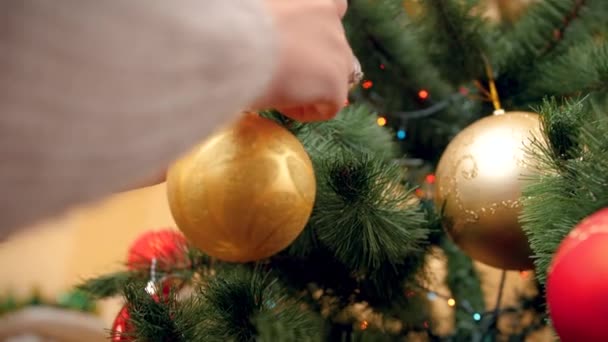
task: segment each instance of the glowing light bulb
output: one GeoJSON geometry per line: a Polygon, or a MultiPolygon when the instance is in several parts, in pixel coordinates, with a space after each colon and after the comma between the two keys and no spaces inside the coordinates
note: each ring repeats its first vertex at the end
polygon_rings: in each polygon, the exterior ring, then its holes
{"type": "Polygon", "coordinates": [[[365,320],[361,322],[360,325],[360,329],[362,330],[366,330],[368,327],[369,323],[365,320]]]}
{"type": "Polygon", "coordinates": [[[387,119],[384,117],[381,116],[377,118],[377,124],[380,126],[385,126],[387,123],[387,119]]]}
{"type": "Polygon", "coordinates": [[[428,174],[425,178],[426,183],[433,184],[435,183],[436,177],[434,174],[428,174]]]}
{"type": "Polygon", "coordinates": [[[455,299],[451,298],[447,300],[447,304],[451,307],[453,307],[457,304],[456,303],[455,299]]]}
{"type": "Polygon", "coordinates": [[[406,138],[407,134],[405,130],[401,129],[399,130],[398,130],[396,134],[398,139],[400,140],[404,140],[406,138]]]}
{"type": "Polygon", "coordinates": [[[481,319],[481,314],[477,313],[474,313],[473,315],[473,319],[476,321],[480,321],[481,319]]]}
{"type": "Polygon", "coordinates": [[[429,96],[430,95],[428,91],[424,89],[423,89],[418,92],[418,97],[423,100],[426,100],[429,96]]]}
{"type": "Polygon", "coordinates": [[[369,89],[373,86],[373,82],[371,80],[367,80],[363,82],[362,83],[362,87],[365,89],[369,89]]]}

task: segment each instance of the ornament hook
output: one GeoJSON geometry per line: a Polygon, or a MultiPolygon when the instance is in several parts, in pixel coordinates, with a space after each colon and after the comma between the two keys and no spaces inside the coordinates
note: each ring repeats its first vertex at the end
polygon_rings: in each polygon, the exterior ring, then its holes
{"type": "Polygon", "coordinates": [[[157,258],[152,258],[150,268],[150,279],[147,284],[145,290],[148,294],[152,295],[156,294],[157,290],[156,285],[157,277],[156,272],[157,262],[157,258]]]}

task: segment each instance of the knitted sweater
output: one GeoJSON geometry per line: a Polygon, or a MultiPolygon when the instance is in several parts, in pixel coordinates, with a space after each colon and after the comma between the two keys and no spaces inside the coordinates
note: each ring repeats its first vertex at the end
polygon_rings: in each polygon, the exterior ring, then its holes
{"type": "Polygon", "coordinates": [[[232,118],[260,95],[270,80],[274,64],[275,44],[273,24],[261,0],[52,0],[2,0],[0,4],[0,181],[0,240],[12,231],[46,217],[57,214],[71,206],[92,201],[128,186],[160,170],[219,126],[232,118]]]}

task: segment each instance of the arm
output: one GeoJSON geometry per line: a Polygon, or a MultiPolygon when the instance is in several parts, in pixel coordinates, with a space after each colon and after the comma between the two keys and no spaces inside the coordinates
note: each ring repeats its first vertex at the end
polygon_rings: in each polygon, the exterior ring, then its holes
{"type": "Polygon", "coordinates": [[[76,204],[86,202],[125,187],[158,170],[159,165],[167,165],[179,154],[203,138],[212,130],[236,114],[261,94],[272,76],[275,39],[271,21],[260,0],[182,0],[177,2],[162,0],[5,0],[0,2],[0,187],[0,239],[8,234],[7,228],[17,228],[76,204]]]}

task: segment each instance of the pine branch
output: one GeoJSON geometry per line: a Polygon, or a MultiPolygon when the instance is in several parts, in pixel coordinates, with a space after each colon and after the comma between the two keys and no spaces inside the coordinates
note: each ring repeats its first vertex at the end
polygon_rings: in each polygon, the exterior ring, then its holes
{"type": "Polygon", "coordinates": [[[346,107],[332,120],[321,122],[301,123],[290,119],[275,111],[265,111],[259,114],[284,126],[297,136],[313,160],[331,154],[340,154],[344,151],[351,151],[352,153],[369,154],[387,162],[399,157],[398,148],[394,143],[390,131],[377,125],[375,121],[377,117],[368,106],[361,104],[354,104],[346,107]]]}
{"type": "Polygon", "coordinates": [[[314,250],[320,248],[316,235],[313,229],[309,222],[304,229],[297,238],[286,250],[287,254],[294,258],[309,257],[314,250]]]}
{"type": "Polygon", "coordinates": [[[141,278],[136,273],[124,271],[126,272],[117,272],[90,279],[79,285],[76,288],[81,291],[96,299],[103,299],[119,295],[134,279],[141,278]]]}
{"type": "MultiPolygon", "coordinates": [[[[134,328],[133,335],[137,341],[156,342],[172,342],[189,341],[182,338],[182,334],[178,327],[173,320],[178,305],[176,295],[173,293],[160,297],[151,295],[145,291],[146,286],[146,282],[138,282],[136,281],[129,284],[125,289],[125,296],[127,303],[130,316],[130,321],[134,328]]],[[[129,337],[129,334],[123,337],[129,337]]]]}
{"type": "Polygon", "coordinates": [[[605,1],[601,0],[578,0],[570,13],[564,20],[564,26],[559,32],[560,41],[558,47],[552,50],[551,54],[556,57],[560,56],[572,47],[577,45],[582,41],[594,40],[598,43],[606,40],[608,32],[608,28],[606,25],[606,17],[608,14],[608,7],[605,1]]]}
{"type": "Polygon", "coordinates": [[[405,13],[400,0],[382,0],[376,1],[356,0],[351,2],[346,20],[349,37],[355,52],[363,64],[366,78],[374,82],[374,86],[368,90],[360,90],[354,93],[353,98],[359,102],[362,98],[388,119],[388,125],[394,129],[407,129],[407,139],[400,142],[404,151],[410,156],[427,158],[433,162],[439,159],[439,153],[460,128],[465,126],[477,117],[470,101],[450,101],[456,91],[457,84],[450,84],[450,79],[441,73],[446,71],[453,72],[462,68],[453,68],[455,53],[444,48],[439,42],[428,47],[435,37],[435,28],[423,20],[419,21],[408,18],[405,13]],[[431,119],[419,120],[402,114],[404,113],[432,108],[441,107],[431,119]],[[422,89],[428,91],[429,97],[422,101],[418,96],[418,92],[422,89]],[[429,57],[432,53],[437,56],[436,60],[429,57]],[[446,53],[445,58],[440,58],[441,53],[446,53]],[[441,105],[449,102],[448,106],[441,105]]]}
{"type": "Polygon", "coordinates": [[[588,60],[587,53],[597,53],[599,57],[604,57],[600,48],[592,48],[593,42],[599,45],[603,43],[608,32],[604,19],[608,14],[608,8],[605,1],[599,0],[548,0],[538,2],[532,5],[524,17],[510,30],[503,33],[501,38],[493,49],[492,60],[498,71],[497,86],[503,102],[511,109],[518,108],[528,110],[531,105],[537,105],[545,95],[570,96],[605,89],[605,85],[601,78],[604,60],[596,61],[587,67],[584,63],[588,60]],[[571,72],[573,68],[584,73],[579,82],[565,71],[571,72]],[[599,75],[600,79],[593,77],[599,75]]]}
{"type": "Polygon", "coordinates": [[[358,299],[386,303],[386,299],[401,295],[403,282],[417,272],[424,254],[427,229],[424,225],[424,214],[414,205],[405,205],[406,200],[410,198],[409,190],[400,184],[403,176],[398,166],[393,164],[394,150],[392,139],[385,129],[375,124],[374,119],[365,106],[353,105],[346,108],[336,119],[329,122],[308,124],[290,123],[289,127],[303,143],[313,160],[319,183],[315,207],[308,225],[295,242],[282,254],[272,258],[272,267],[279,270],[285,280],[295,288],[302,288],[313,282],[325,289],[331,289],[339,297],[345,300],[359,290],[358,299]],[[340,171],[351,172],[347,176],[340,171]],[[368,250],[361,253],[363,246],[368,250]]]}
{"type": "MultiPolygon", "coordinates": [[[[347,32],[355,54],[362,63],[366,79],[373,82],[373,87],[369,89],[358,88],[351,97],[355,103],[363,102],[367,103],[388,119],[388,126],[394,129],[407,129],[407,139],[400,142],[403,151],[409,155],[434,160],[439,158],[438,151],[442,150],[454,134],[454,126],[463,127],[474,119],[475,111],[471,110],[470,101],[449,101],[457,91],[456,87],[445,79],[429,57],[427,46],[428,40],[421,32],[422,23],[408,18],[403,8],[401,0],[355,0],[350,3],[348,14],[345,19],[347,32]],[[419,120],[403,113],[440,107],[442,110],[434,111],[434,119],[419,120]],[[429,97],[423,100],[419,99],[418,92],[423,89],[428,91],[429,97]],[[449,102],[448,106],[440,105],[449,102]],[[446,122],[454,123],[448,126],[446,122]]],[[[449,52],[451,59],[454,52],[449,52]]]]}
{"type": "MultiPolygon", "coordinates": [[[[150,264],[144,263],[129,265],[133,270],[117,272],[89,279],[76,287],[96,299],[101,299],[115,296],[121,294],[129,284],[133,282],[150,280],[150,264]]],[[[205,274],[209,268],[211,262],[209,256],[190,246],[185,249],[183,258],[174,256],[167,256],[167,258],[158,261],[159,269],[155,270],[158,280],[165,278],[176,278],[189,283],[197,273],[205,274]]]]}
{"type": "MultiPolygon", "coordinates": [[[[391,162],[397,157],[397,148],[389,132],[385,129],[375,124],[375,117],[365,105],[352,105],[345,108],[333,121],[318,123],[309,123],[305,124],[292,121],[277,113],[267,112],[262,114],[288,127],[304,145],[313,160],[318,179],[323,178],[323,169],[322,164],[324,160],[331,160],[345,153],[353,155],[372,155],[380,161],[391,162]]],[[[318,240],[309,223],[288,250],[291,256],[308,256],[311,250],[318,247],[318,240]]],[[[317,200],[325,195],[318,193],[317,200]]]]}
{"type": "Polygon", "coordinates": [[[441,99],[452,92],[452,87],[441,79],[438,71],[427,57],[417,26],[406,16],[400,0],[382,0],[376,1],[354,0],[349,3],[349,10],[345,19],[346,31],[354,51],[362,63],[363,69],[367,79],[374,81],[374,87],[368,91],[362,91],[367,98],[375,103],[369,95],[373,93],[379,95],[383,100],[379,107],[381,111],[388,112],[416,105],[416,94],[421,89],[426,89],[437,98],[441,99]]]}
{"type": "Polygon", "coordinates": [[[558,104],[554,101],[548,101],[540,109],[544,122],[544,129],[549,140],[545,149],[539,144],[540,152],[535,156],[540,162],[541,174],[533,178],[531,184],[524,189],[523,196],[524,208],[520,218],[524,229],[528,235],[531,247],[535,254],[538,278],[543,283],[546,279],[546,273],[551,260],[561,241],[573,228],[583,218],[608,205],[608,185],[603,177],[608,173],[608,161],[605,157],[608,144],[608,137],[605,133],[608,129],[608,118],[604,115],[594,118],[589,111],[589,106],[584,106],[579,102],[558,104]],[[574,132],[581,118],[586,118],[583,124],[574,132]],[[565,132],[559,133],[560,128],[565,132]]]}
{"type": "Polygon", "coordinates": [[[564,38],[566,31],[578,16],[580,11],[585,4],[586,0],[575,0],[570,10],[564,17],[561,25],[554,29],[552,38],[553,38],[541,52],[541,56],[546,55],[553,51],[555,48],[564,38]]]}
{"type": "Polygon", "coordinates": [[[332,158],[321,164],[319,173],[322,178],[318,179],[318,198],[310,222],[310,228],[314,230],[315,236],[321,246],[329,251],[330,255],[347,268],[347,273],[353,274],[357,282],[354,287],[361,291],[357,298],[385,306],[388,299],[397,300],[402,296],[402,288],[403,282],[417,273],[422,263],[427,246],[426,239],[428,233],[423,214],[416,203],[409,203],[412,199],[408,190],[400,184],[401,174],[397,165],[379,162],[365,155],[357,157],[346,154],[329,156],[332,158]]]}
{"type": "Polygon", "coordinates": [[[585,122],[589,117],[582,102],[567,102],[565,106],[560,106],[555,98],[544,99],[543,105],[537,110],[542,113],[543,133],[546,138],[546,148],[544,145],[538,146],[540,151],[545,155],[540,157],[551,167],[562,171],[563,162],[571,159],[580,157],[581,147],[579,144],[578,136],[585,122]]]}
{"type": "MultiPolygon", "coordinates": [[[[423,263],[427,246],[426,239],[428,231],[423,213],[415,203],[408,203],[411,198],[407,190],[398,183],[399,176],[397,166],[375,162],[364,156],[361,162],[349,157],[352,168],[341,170],[339,161],[327,161],[319,172],[324,178],[320,179],[316,206],[308,226],[306,237],[301,237],[284,253],[272,259],[272,268],[278,270],[294,288],[301,288],[310,283],[317,283],[321,288],[330,289],[339,297],[345,300],[353,295],[360,300],[380,305],[397,302],[403,295],[403,282],[414,277],[423,263]],[[305,247],[309,246],[306,253],[299,254],[305,247]]],[[[340,160],[344,157],[329,154],[328,158],[340,160]]]]}
{"type": "Polygon", "coordinates": [[[401,293],[402,282],[417,272],[423,258],[427,231],[424,225],[424,214],[414,205],[405,205],[410,195],[408,189],[400,184],[403,175],[397,165],[392,164],[394,147],[392,139],[385,129],[376,125],[366,106],[348,106],[335,120],[326,123],[298,124],[290,126],[304,144],[313,159],[319,185],[315,207],[311,218],[305,230],[285,253],[291,257],[292,262],[283,257],[273,258],[273,267],[279,267],[289,281],[296,282],[300,288],[310,282],[316,282],[323,288],[330,288],[343,298],[348,298],[356,290],[360,290],[360,297],[377,303],[401,293]],[[298,274],[289,274],[289,269],[298,270],[298,274]],[[306,271],[310,265],[310,272],[306,271]]]}
{"type": "Polygon", "coordinates": [[[317,311],[321,310],[318,300],[318,290],[331,292],[337,301],[345,305],[357,291],[360,291],[359,284],[359,280],[355,277],[350,269],[336,259],[331,252],[327,250],[321,245],[320,245],[304,257],[291,255],[289,251],[280,254],[273,257],[268,267],[274,271],[276,275],[294,295],[298,295],[305,289],[307,297],[302,297],[317,311]]]}
{"type": "Polygon", "coordinates": [[[223,269],[220,276],[211,279],[192,296],[185,301],[175,315],[175,323],[187,341],[247,341],[272,339],[290,341],[317,341],[321,339],[322,333],[321,320],[313,313],[299,306],[298,302],[285,296],[286,290],[271,274],[257,270],[253,270],[240,266],[223,269]]]}
{"type": "Polygon", "coordinates": [[[397,266],[410,255],[423,251],[422,245],[428,233],[423,225],[424,217],[418,208],[407,203],[409,192],[399,183],[400,171],[397,166],[378,162],[366,156],[357,157],[345,155],[341,157],[335,156],[324,165],[321,174],[325,176],[317,181],[320,194],[310,221],[320,242],[335,253],[336,257],[354,270],[375,270],[385,263],[397,266]]]}
{"type": "Polygon", "coordinates": [[[531,5],[524,16],[518,21],[512,29],[504,33],[493,49],[492,61],[501,74],[516,75],[524,73],[535,62],[555,48],[563,35],[556,36],[556,32],[563,32],[572,21],[564,19],[572,17],[572,13],[578,13],[579,4],[581,0],[548,0],[537,2],[531,5]]]}
{"type": "Polygon", "coordinates": [[[407,313],[411,315],[401,317],[403,324],[420,323],[420,313],[426,308],[422,305],[415,306],[417,299],[408,298],[404,293],[404,288],[418,283],[418,278],[424,265],[426,253],[429,251],[425,249],[416,253],[412,253],[397,265],[386,263],[377,269],[371,270],[359,282],[360,294],[357,296],[360,300],[368,302],[376,308],[380,310],[389,310],[396,306],[407,309],[400,312],[407,313]]]}
{"type": "Polygon", "coordinates": [[[418,24],[424,28],[425,40],[429,46],[429,53],[434,64],[440,68],[442,76],[446,78],[453,84],[459,85],[468,81],[479,78],[484,75],[483,68],[483,56],[487,48],[483,34],[490,35],[491,31],[487,28],[481,18],[471,14],[476,1],[432,0],[422,2],[426,10],[418,24]]]}
{"type": "Polygon", "coordinates": [[[331,159],[333,155],[338,155],[345,151],[356,154],[369,154],[380,160],[391,161],[398,157],[398,150],[389,131],[375,123],[376,115],[365,105],[350,105],[342,110],[335,119],[328,122],[322,122],[303,124],[296,128],[298,139],[302,142],[314,161],[323,158],[331,159]]]}
{"type": "MultiPolygon", "coordinates": [[[[397,157],[397,147],[393,142],[389,132],[385,129],[375,124],[375,117],[366,106],[358,105],[351,105],[346,108],[332,121],[320,123],[311,123],[305,124],[286,121],[287,125],[303,144],[313,160],[318,179],[323,178],[323,160],[331,160],[345,153],[349,153],[353,155],[372,155],[379,160],[389,162],[397,157]]],[[[318,240],[309,223],[307,226],[288,250],[292,256],[307,256],[312,249],[318,247],[318,240]]],[[[279,122],[285,122],[279,114],[272,117],[279,122]]],[[[323,198],[323,194],[319,193],[316,199],[323,198]]]]}
{"type": "Polygon", "coordinates": [[[322,341],[323,331],[323,324],[320,317],[316,316],[310,312],[303,311],[294,303],[286,304],[279,310],[268,310],[262,311],[255,317],[254,322],[257,332],[256,341],[264,342],[285,341],[322,341]]]}
{"type": "Polygon", "coordinates": [[[572,96],[583,95],[594,92],[604,92],[608,91],[608,44],[603,41],[599,43],[591,40],[589,40],[572,47],[564,54],[549,62],[539,65],[537,69],[543,72],[534,73],[541,76],[536,78],[530,82],[529,87],[520,97],[523,99],[530,99],[539,98],[547,94],[553,94],[556,96],[572,96]]]}

